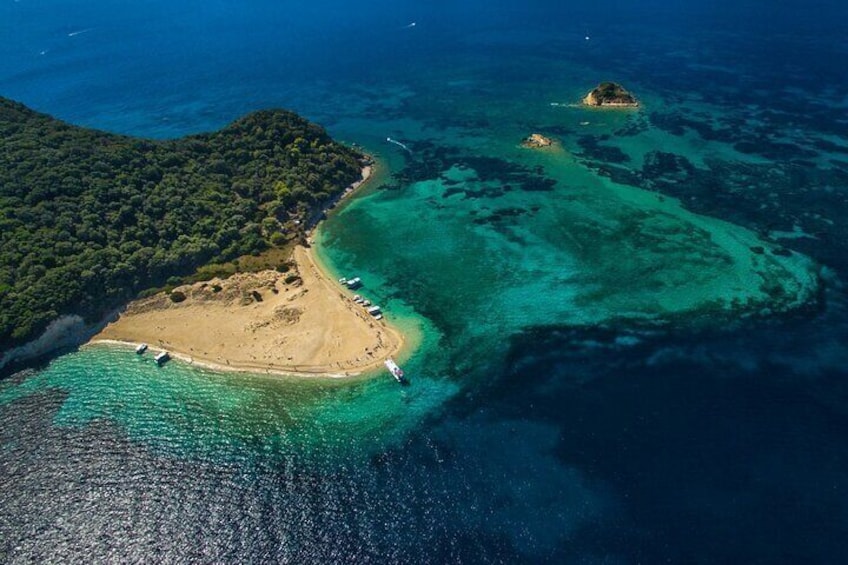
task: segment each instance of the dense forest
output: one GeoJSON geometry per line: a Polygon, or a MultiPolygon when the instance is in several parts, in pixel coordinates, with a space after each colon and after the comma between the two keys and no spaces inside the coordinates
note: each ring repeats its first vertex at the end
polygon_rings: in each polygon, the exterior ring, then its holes
{"type": "Polygon", "coordinates": [[[75,313],[93,320],[144,289],[164,284],[169,277],[185,275],[202,265],[256,253],[290,239],[295,218],[302,219],[360,177],[362,155],[331,140],[324,130],[292,113],[280,110],[255,112],[216,132],[166,141],[145,140],[72,126],[0,97],[0,351],[38,335],[56,316],[75,313]]]}

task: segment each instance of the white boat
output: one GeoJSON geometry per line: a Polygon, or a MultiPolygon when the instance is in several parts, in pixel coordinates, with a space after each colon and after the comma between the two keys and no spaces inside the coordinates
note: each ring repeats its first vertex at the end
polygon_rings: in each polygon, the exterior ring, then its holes
{"type": "Polygon", "coordinates": [[[167,362],[170,358],[170,356],[168,352],[167,351],[163,351],[159,353],[154,357],[154,361],[160,366],[167,362]]]}
{"type": "Polygon", "coordinates": [[[354,289],[358,288],[362,285],[362,281],[359,277],[355,277],[355,278],[347,280],[342,284],[344,284],[350,289],[354,289]]]}
{"type": "Polygon", "coordinates": [[[147,350],[148,346],[146,343],[142,343],[138,345],[136,349],[136,353],[140,355],[144,353],[147,350]]]}
{"type": "Polygon", "coordinates": [[[396,363],[392,358],[389,358],[384,361],[385,365],[395,379],[400,383],[404,383],[405,381],[404,372],[396,363]]]}

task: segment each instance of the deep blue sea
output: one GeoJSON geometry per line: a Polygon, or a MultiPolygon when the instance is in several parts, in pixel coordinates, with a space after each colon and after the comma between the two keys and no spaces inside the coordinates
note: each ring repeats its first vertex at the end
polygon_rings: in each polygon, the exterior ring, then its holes
{"type": "Polygon", "coordinates": [[[360,274],[370,296],[416,345],[403,362],[412,384],[402,389],[383,373],[347,382],[220,374],[173,362],[160,369],[120,347],[85,347],[0,380],[0,562],[277,563],[848,563],[848,119],[848,2],[713,1],[576,3],[569,0],[302,2],[0,0],[0,94],[74,124],[160,140],[219,128],[252,110],[286,107],[322,125],[338,140],[364,147],[379,160],[377,179],[323,223],[315,247],[335,275],[360,274]],[[591,111],[576,103],[604,79],[621,82],[643,102],[638,110],[591,111]],[[519,145],[533,131],[555,138],[554,149],[536,152],[519,145]]]}

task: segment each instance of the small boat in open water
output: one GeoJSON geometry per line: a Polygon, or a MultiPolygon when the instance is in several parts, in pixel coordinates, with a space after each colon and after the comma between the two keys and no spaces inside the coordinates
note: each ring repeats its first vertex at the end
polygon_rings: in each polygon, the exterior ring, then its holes
{"type": "Polygon", "coordinates": [[[140,355],[146,352],[148,346],[146,343],[142,343],[138,345],[136,349],[136,353],[140,355]]]}
{"type": "Polygon", "coordinates": [[[388,358],[383,362],[392,375],[398,382],[403,384],[407,382],[404,375],[404,371],[400,368],[392,358],[388,358]]]}
{"type": "Polygon", "coordinates": [[[169,359],[170,361],[170,356],[168,352],[167,351],[163,351],[159,353],[154,357],[154,361],[160,366],[167,362],[169,359]]]}

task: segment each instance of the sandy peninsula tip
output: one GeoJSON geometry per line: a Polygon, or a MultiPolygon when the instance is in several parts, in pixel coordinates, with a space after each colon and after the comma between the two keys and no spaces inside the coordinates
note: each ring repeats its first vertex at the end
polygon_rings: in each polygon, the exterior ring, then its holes
{"type": "Polygon", "coordinates": [[[170,294],[162,293],[129,304],[125,311],[92,340],[131,343],[147,343],[152,350],[166,350],[185,361],[208,367],[235,371],[335,377],[354,376],[381,365],[385,359],[398,353],[404,343],[401,334],[384,320],[376,320],[360,305],[351,300],[350,293],[322,271],[309,248],[296,247],[293,256],[293,267],[287,272],[268,271],[238,274],[226,279],[217,279],[176,288],[170,294]],[[175,292],[179,302],[173,301],[175,292]]]}

